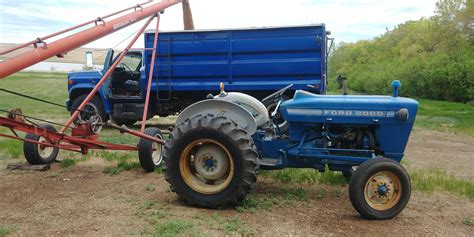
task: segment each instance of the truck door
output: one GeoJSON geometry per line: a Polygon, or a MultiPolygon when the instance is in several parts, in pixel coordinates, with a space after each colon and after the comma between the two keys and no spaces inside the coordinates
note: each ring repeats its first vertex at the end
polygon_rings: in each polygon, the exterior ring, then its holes
{"type": "MultiPolygon", "coordinates": [[[[105,57],[102,73],[103,76],[105,74],[112,64],[113,61],[114,51],[113,49],[109,49],[106,57],[105,57]]],[[[103,93],[106,98],[110,98],[110,90],[111,78],[108,78],[101,88],[103,93]]]]}
{"type": "MultiPolygon", "coordinates": [[[[142,53],[139,51],[130,51],[125,55],[121,61],[117,66],[112,73],[108,89],[110,92],[111,97],[119,97],[123,98],[134,97],[141,97],[140,81],[141,77],[142,61],[142,53]]],[[[113,61],[117,60],[118,56],[113,60],[113,61]]]]}

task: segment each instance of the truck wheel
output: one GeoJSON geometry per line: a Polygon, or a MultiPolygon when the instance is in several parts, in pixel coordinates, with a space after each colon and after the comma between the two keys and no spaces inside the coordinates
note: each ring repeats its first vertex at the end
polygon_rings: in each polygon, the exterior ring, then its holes
{"type": "MultiPolygon", "coordinates": [[[[92,115],[98,115],[102,118],[102,122],[106,122],[108,120],[101,100],[98,96],[95,96],[86,106],[75,121],[74,122],[76,123],[80,121],[80,120],[85,121],[89,121],[92,115]],[[90,113],[88,113],[84,111],[88,111],[90,113]]],[[[74,99],[71,105],[71,116],[75,111],[85,99],[85,98],[89,95],[86,94],[78,96],[76,99],[74,99]]]]}
{"type": "MultiPolygon", "coordinates": [[[[23,145],[24,155],[26,159],[29,163],[34,165],[45,164],[50,164],[55,161],[57,157],[59,152],[59,148],[54,147],[50,147],[25,141],[23,145]]],[[[25,139],[37,141],[45,143],[50,143],[52,142],[45,138],[34,134],[27,133],[25,139]]],[[[40,125],[41,128],[45,128],[49,131],[56,132],[56,129],[50,125],[46,124],[44,125],[40,125]]]]}
{"type": "MultiPolygon", "coordinates": [[[[141,138],[138,145],[139,153],[139,158],[140,164],[143,169],[148,172],[153,172],[154,170],[162,165],[163,158],[162,155],[163,145],[141,138]]],[[[143,132],[150,136],[155,137],[163,141],[163,136],[161,132],[158,128],[154,127],[149,127],[143,132]]]]}
{"type": "Polygon", "coordinates": [[[391,219],[400,213],[405,207],[410,199],[411,191],[411,186],[410,179],[406,171],[400,164],[393,160],[386,158],[374,158],[363,163],[356,169],[350,181],[349,188],[350,199],[353,206],[362,216],[368,219],[373,219],[380,220],[391,219]]]}
{"type": "MultiPolygon", "coordinates": [[[[289,126],[288,122],[282,118],[280,112],[277,112],[275,116],[274,120],[278,126],[281,134],[288,134],[289,126]]],[[[278,104],[278,102],[273,102],[265,104],[264,104],[267,109],[268,112],[271,119],[271,114],[275,109],[278,104]]],[[[285,101],[290,99],[288,96],[284,95],[282,96],[283,100],[285,101]]]]}
{"type": "Polygon", "coordinates": [[[258,166],[257,162],[258,156],[252,139],[245,130],[241,128],[233,121],[225,117],[210,115],[199,115],[177,126],[170,135],[170,139],[166,143],[164,151],[164,168],[166,180],[170,183],[172,191],[176,192],[179,197],[189,205],[207,208],[223,208],[236,205],[242,200],[256,183],[258,166]]]}

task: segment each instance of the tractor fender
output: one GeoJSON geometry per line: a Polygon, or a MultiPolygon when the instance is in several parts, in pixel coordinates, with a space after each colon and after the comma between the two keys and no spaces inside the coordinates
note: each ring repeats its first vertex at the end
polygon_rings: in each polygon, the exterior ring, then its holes
{"type": "Polygon", "coordinates": [[[268,111],[264,104],[257,99],[249,95],[243,93],[237,92],[230,92],[215,96],[214,99],[232,102],[242,107],[252,114],[257,123],[257,127],[261,127],[264,125],[268,124],[270,120],[268,111]]]}
{"type": "Polygon", "coordinates": [[[222,100],[210,99],[195,103],[187,108],[181,112],[176,121],[176,125],[179,125],[183,123],[187,120],[192,118],[198,115],[212,114],[216,116],[224,116],[235,122],[249,133],[249,135],[253,135],[257,129],[257,123],[256,121],[250,112],[241,106],[232,102],[222,100]]]}

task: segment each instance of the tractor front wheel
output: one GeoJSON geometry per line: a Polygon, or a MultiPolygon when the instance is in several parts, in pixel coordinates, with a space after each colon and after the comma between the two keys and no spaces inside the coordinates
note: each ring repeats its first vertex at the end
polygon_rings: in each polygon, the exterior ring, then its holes
{"type": "Polygon", "coordinates": [[[374,158],[363,163],[355,170],[349,184],[349,193],[351,202],[354,208],[364,217],[368,219],[373,219],[380,220],[391,219],[400,213],[405,207],[410,199],[411,191],[411,186],[410,179],[406,171],[400,164],[393,160],[386,158],[374,158]]]}
{"type": "Polygon", "coordinates": [[[257,160],[258,156],[252,139],[245,130],[241,128],[233,121],[227,118],[210,115],[199,115],[177,126],[170,135],[169,139],[166,143],[164,151],[164,168],[166,180],[170,183],[172,191],[176,192],[179,197],[189,205],[207,208],[223,208],[235,205],[241,202],[254,185],[256,181],[258,165],[257,160]]]}

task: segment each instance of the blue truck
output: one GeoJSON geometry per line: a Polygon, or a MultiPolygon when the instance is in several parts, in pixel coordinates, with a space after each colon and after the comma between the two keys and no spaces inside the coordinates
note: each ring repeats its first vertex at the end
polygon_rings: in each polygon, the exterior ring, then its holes
{"type": "MultiPolygon", "coordinates": [[[[195,102],[205,99],[208,94],[219,92],[219,83],[223,83],[228,90],[245,93],[261,100],[273,92],[289,84],[294,85],[287,93],[291,96],[298,88],[319,94],[325,94],[327,83],[327,65],[328,35],[324,24],[313,25],[267,28],[180,31],[176,32],[160,32],[153,78],[149,113],[148,118],[158,115],[163,117],[176,114],[195,102]]],[[[103,121],[111,119],[120,125],[130,125],[142,119],[147,81],[151,65],[152,50],[146,50],[153,48],[154,32],[144,33],[145,51],[129,51],[122,61],[113,72],[110,79],[105,83],[85,110],[92,110],[101,116],[103,121]]],[[[67,106],[71,112],[75,110],[118,56],[113,50],[109,50],[102,70],[75,72],[68,74],[68,88],[69,98],[67,106]]],[[[79,116],[86,121],[90,113],[85,113],[79,116]]],[[[265,106],[274,107],[275,103],[270,102],[265,106]]]]}

